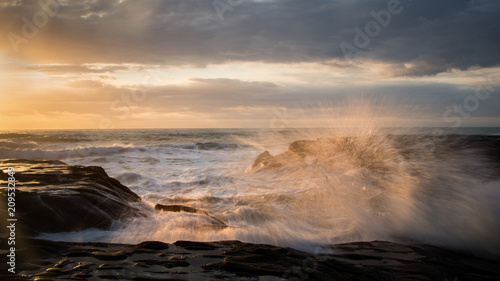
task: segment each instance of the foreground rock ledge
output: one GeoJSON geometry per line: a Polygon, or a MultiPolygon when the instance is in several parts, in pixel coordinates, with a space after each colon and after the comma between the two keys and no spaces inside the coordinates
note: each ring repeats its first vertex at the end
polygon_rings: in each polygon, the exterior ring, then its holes
{"type": "MultiPolygon", "coordinates": [[[[18,220],[17,231],[25,236],[33,236],[43,232],[53,233],[58,232],[79,231],[90,228],[109,229],[113,222],[143,215],[133,204],[140,201],[140,197],[118,181],[108,176],[103,168],[95,166],[78,166],[68,165],[60,161],[38,160],[18,160],[0,160],[0,169],[5,170],[9,167],[15,168],[16,194],[15,192],[16,205],[15,216],[18,220]]],[[[7,186],[8,175],[0,171],[0,200],[7,202],[7,186]]],[[[0,210],[0,217],[4,222],[8,215],[6,207],[0,210]]]]}
{"type": "MultiPolygon", "coordinates": [[[[260,244],[243,243],[238,241],[225,241],[208,243],[181,241],[171,244],[159,242],[145,242],[135,245],[92,243],[79,243],[57,242],[33,239],[25,239],[22,245],[17,245],[16,274],[9,273],[6,269],[0,271],[0,280],[65,280],[69,279],[84,280],[269,280],[452,280],[500,280],[500,262],[476,257],[468,254],[422,245],[406,245],[388,242],[358,242],[331,246],[334,254],[314,255],[292,249],[260,244]]],[[[1,245],[6,245],[6,239],[0,239],[1,245]]]]}

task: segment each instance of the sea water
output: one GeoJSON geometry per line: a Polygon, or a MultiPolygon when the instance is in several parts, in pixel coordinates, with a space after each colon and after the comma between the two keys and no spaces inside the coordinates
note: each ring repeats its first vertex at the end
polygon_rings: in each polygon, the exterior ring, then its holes
{"type": "MultiPolygon", "coordinates": [[[[497,174],[499,163],[492,163],[472,150],[461,155],[426,153],[425,146],[414,148],[413,156],[403,155],[401,146],[385,136],[396,134],[412,135],[416,138],[431,134],[434,128],[387,128],[352,130],[353,134],[329,128],[310,129],[183,129],[4,131],[0,133],[0,158],[56,159],[72,165],[101,166],[112,176],[141,196],[143,203],[140,207],[149,216],[117,224],[107,231],[92,229],[80,232],[43,234],[39,238],[56,240],[134,243],[150,240],[169,242],[180,240],[206,241],[231,240],[287,246],[312,252],[320,251],[322,245],[356,241],[384,240],[426,243],[462,249],[500,254],[500,182],[497,174]],[[323,151],[301,163],[291,163],[276,169],[249,169],[258,155],[267,150],[273,155],[283,153],[294,140],[343,137],[355,137],[346,151],[323,151]],[[224,222],[229,227],[223,228],[214,227],[208,217],[186,212],[159,212],[152,210],[155,204],[173,204],[194,207],[224,222]],[[381,168],[375,168],[369,163],[379,163],[381,168]]],[[[461,128],[457,130],[444,129],[441,134],[500,135],[500,128],[461,128]]]]}

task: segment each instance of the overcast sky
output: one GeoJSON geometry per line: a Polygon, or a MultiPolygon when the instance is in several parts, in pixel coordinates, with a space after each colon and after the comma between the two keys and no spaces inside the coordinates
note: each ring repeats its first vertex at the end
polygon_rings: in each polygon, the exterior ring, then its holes
{"type": "Polygon", "coordinates": [[[4,1],[0,5],[0,129],[158,128],[209,127],[271,127],[318,126],[340,122],[351,116],[380,120],[384,126],[500,126],[500,1],[492,0],[419,0],[258,0],[74,1],[4,1]]]}

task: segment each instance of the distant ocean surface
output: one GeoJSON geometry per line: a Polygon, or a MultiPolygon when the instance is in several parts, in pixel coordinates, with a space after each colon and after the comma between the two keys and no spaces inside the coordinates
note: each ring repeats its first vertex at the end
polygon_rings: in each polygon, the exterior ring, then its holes
{"type": "MultiPolygon", "coordinates": [[[[218,240],[237,240],[287,246],[315,252],[322,244],[367,240],[396,240],[400,237],[417,241],[460,247],[489,248],[499,253],[500,206],[500,185],[498,179],[488,169],[492,164],[472,153],[459,159],[431,157],[405,157],[404,163],[382,157],[386,167],[393,167],[388,171],[378,171],[362,166],[349,165],[349,157],[340,158],[331,151],[324,154],[340,163],[347,162],[334,169],[319,166],[314,158],[304,167],[285,167],[275,171],[254,172],[249,168],[257,157],[266,150],[275,155],[284,152],[292,141],[328,137],[337,134],[330,129],[156,129],[138,130],[92,130],[0,131],[0,158],[56,159],[72,165],[101,166],[110,175],[139,195],[150,206],[157,204],[180,204],[204,210],[231,227],[223,229],[212,229],[192,213],[152,213],[148,219],[141,218],[124,225],[117,225],[111,231],[91,230],[75,233],[42,234],[41,238],[57,240],[137,243],[146,240],[157,240],[167,242],[179,240],[213,241],[218,240]],[[383,208],[372,206],[381,203],[383,208]]],[[[500,136],[500,128],[443,128],[445,135],[475,135],[500,136]]],[[[429,135],[435,128],[382,128],[368,133],[383,136],[388,134],[429,135]]],[[[370,143],[370,151],[377,153],[377,148],[370,143]]]]}

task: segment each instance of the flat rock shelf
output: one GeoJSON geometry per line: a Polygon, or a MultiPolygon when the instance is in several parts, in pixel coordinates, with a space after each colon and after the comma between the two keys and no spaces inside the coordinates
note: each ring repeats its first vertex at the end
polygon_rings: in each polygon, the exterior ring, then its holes
{"type": "MultiPolygon", "coordinates": [[[[134,245],[99,243],[90,243],[58,242],[34,239],[22,239],[22,246],[18,246],[16,274],[12,274],[3,269],[0,272],[0,279],[5,280],[206,280],[441,280],[500,280],[500,262],[485,258],[479,258],[468,254],[425,245],[409,245],[380,241],[340,244],[331,246],[331,253],[315,255],[289,248],[260,244],[243,243],[238,241],[202,242],[179,241],[172,244],[150,241],[134,245]]],[[[6,245],[6,239],[0,239],[1,245],[6,245]]]]}

